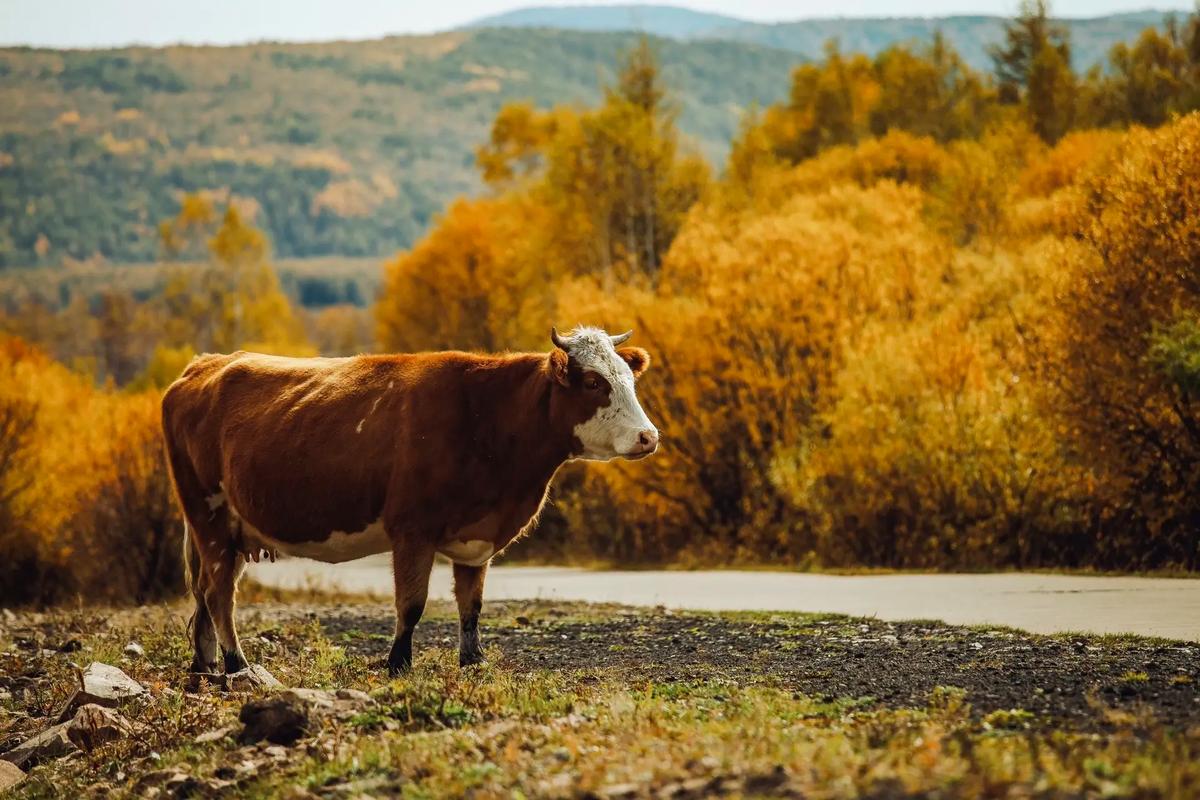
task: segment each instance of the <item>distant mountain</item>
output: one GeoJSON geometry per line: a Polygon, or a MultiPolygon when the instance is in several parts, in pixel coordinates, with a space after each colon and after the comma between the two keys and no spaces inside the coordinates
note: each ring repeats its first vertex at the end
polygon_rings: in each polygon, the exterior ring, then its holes
{"type": "MultiPolygon", "coordinates": [[[[472,153],[486,140],[492,120],[505,101],[528,100],[540,107],[598,101],[602,84],[611,80],[620,56],[637,45],[637,34],[492,28],[361,42],[86,50],[0,49],[0,267],[102,256],[112,261],[146,261],[159,255],[156,223],[175,214],[181,193],[202,191],[237,199],[268,233],[278,257],[385,256],[412,243],[453,196],[480,191],[472,153]]],[[[798,55],[748,42],[653,40],[683,133],[716,164],[721,162],[747,105],[768,104],[785,96],[798,55]]]]}
{"type": "Polygon", "coordinates": [[[743,25],[747,21],[731,16],[702,12],[679,7],[660,5],[620,5],[607,6],[532,7],[514,10],[478,20],[466,27],[501,27],[546,28],[583,31],[639,31],[662,37],[681,38],[703,35],[715,30],[743,25]]]}
{"type": "MultiPolygon", "coordinates": [[[[777,23],[758,23],[670,6],[613,5],[601,6],[526,8],[482,19],[470,27],[535,27],[568,30],[632,30],[675,39],[744,41],[790,51],[809,59],[820,59],[826,41],[837,38],[843,51],[874,54],[897,42],[926,41],[939,29],[971,65],[977,69],[991,70],[988,48],[1002,41],[1005,18],[993,16],[954,16],[939,18],[820,18],[777,23]]],[[[1134,39],[1145,27],[1162,25],[1173,12],[1149,10],[1083,19],[1060,20],[1070,30],[1075,69],[1083,71],[1104,61],[1113,44],[1134,39]]]]}

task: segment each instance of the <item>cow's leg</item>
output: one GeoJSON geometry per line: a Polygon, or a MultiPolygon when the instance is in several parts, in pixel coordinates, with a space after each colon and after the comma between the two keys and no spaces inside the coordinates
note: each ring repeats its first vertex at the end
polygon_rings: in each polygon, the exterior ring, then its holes
{"type": "Polygon", "coordinates": [[[191,634],[194,651],[191,670],[202,672],[216,671],[217,639],[220,631],[210,598],[216,589],[213,579],[215,565],[222,562],[223,554],[233,553],[229,514],[222,490],[208,488],[200,481],[186,452],[178,446],[174,438],[167,434],[166,443],[171,475],[185,520],[184,555],[188,583],[195,602],[195,608],[191,620],[191,634]]]}
{"type": "Polygon", "coordinates": [[[201,562],[194,531],[189,523],[185,522],[184,547],[184,554],[187,582],[195,604],[189,625],[194,651],[194,655],[190,670],[194,672],[216,672],[217,642],[215,631],[204,597],[207,580],[201,562]]]}
{"type": "Polygon", "coordinates": [[[235,628],[234,617],[236,585],[245,567],[245,562],[238,549],[227,545],[206,564],[208,581],[205,593],[205,601],[214,626],[223,657],[225,673],[237,672],[247,667],[248,663],[242,651],[235,628]]]}
{"type": "Polygon", "coordinates": [[[482,596],[487,567],[486,563],[480,566],[472,566],[455,563],[453,571],[454,577],[454,588],[460,620],[459,661],[461,666],[483,663],[484,659],[478,626],[482,603],[482,596]]]}
{"type": "Polygon", "coordinates": [[[387,661],[389,675],[395,676],[410,669],[412,662],[412,638],[414,630],[423,613],[427,598],[429,581],[434,559],[434,550],[431,544],[415,541],[417,536],[403,534],[393,546],[393,563],[395,586],[395,600],[397,617],[395,638],[387,661]]]}

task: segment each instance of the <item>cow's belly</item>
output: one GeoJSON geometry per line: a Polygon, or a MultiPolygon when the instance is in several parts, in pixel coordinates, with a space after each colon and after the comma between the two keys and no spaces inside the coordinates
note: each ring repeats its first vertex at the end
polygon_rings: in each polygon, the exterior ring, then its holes
{"type": "Polygon", "coordinates": [[[290,556],[307,558],[328,563],[339,563],[391,551],[392,545],[381,521],[376,521],[362,531],[350,533],[339,531],[333,531],[327,539],[318,541],[288,542],[277,541],[258,532],[258,537],[270,544],[273,549],[290,556]]]}
{"type": "Polygon", "coordinates": [[[355,532],[333,531],[325,539],[293,542],[278,539],[264,533],[241,518],[241,531],[248,544],[260,543],[261,548],[296,557],[300,557],[330,563],[339,563],[391,551],[392,546],[381,520],[375,521],[362,530],[355,532]]]}
{"type": "Polygon", "coordinates": [[[438,552],[453,562],[467,566],[481,566],[487,563],[495,553],[495,547],[492,541],[477,539],[471,540],[452,540],[439,546],[438,552]]]}

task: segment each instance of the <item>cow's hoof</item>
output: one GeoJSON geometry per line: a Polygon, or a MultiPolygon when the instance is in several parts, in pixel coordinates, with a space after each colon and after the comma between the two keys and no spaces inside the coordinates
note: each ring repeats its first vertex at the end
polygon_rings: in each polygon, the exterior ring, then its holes
{"type": "Polygon", "coordinates": [[[388,678],[396,678],[401,677],[407,674],[411,671],[411,662],[394,664],[390,663],[387,666],[388,678]]]}
{"type": "Polygon", "coordinates": [[[217,669],[217,661],[208,662],[204,662],[194,659],[188,669],[189,673],[208,674],[216,673],[217,669]]]}
{"type": "Polygon", "coordinates": [[[231,651],[223,654],[224,668],[225,674],[231,674],[240,672],[250,667],[243,654],[237,651],[231,651]]]}
{"type": "Polygon", "coordinates": [[[476,665],[481,665],[486,664],[486,659],[482,653],[460,653],[459,662],[460,667],[466,667],[476,665]]]}

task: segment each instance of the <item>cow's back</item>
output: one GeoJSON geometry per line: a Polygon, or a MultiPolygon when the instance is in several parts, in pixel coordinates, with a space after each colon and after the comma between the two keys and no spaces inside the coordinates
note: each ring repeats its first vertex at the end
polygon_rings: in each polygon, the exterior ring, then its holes
{"type": "Polygon", "coordinates": [[[404,408],[413,406],[414,394],[420,394],[420,365],[376,357],[295,359],[241,352],[228,355],[203,355],[194,360],[163,397],[164,427],[169,452],[184,453],[207,503],[227,502],[236,515],[267,536],[285,541],[312,541],[327,538],[331,531],[356,531],[379,519],[395,452],[395,438],[404,424],[404,408]]]}

